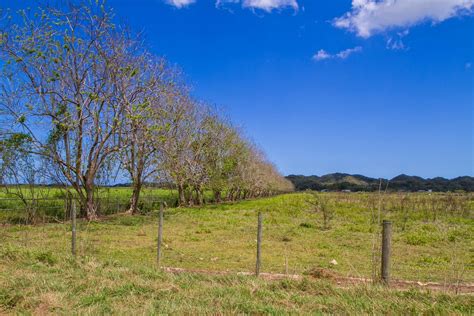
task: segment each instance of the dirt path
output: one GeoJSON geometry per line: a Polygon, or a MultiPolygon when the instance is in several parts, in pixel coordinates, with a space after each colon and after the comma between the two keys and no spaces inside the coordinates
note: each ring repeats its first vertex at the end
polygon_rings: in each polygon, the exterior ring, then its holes
{"type": "MultiPolygon", "coordinates": [[[[474,295],[474,284],[468,284],[464,283],[458,284],[447,284],[432,282],[426,282],[402,280],[392,280],[390,284],[390,288],[401,290],[408,290],[414,288],[424,290],[447,292],[461,294],[474,295]]],[[[308,277],[318,279],[325,279],[331,281],[341,288],[349,288],[350,286],[363,285],[369,285],[373,284],[372,279],[351,277],[344,277],[336,275],[332,272],[322,269],[317,269],[306,276],[308,277]]],[[[186,273],[197,274],[222,276],[225,275],[235,275],[254,276],[254,273],[248,272],[241,272],[215,271],[192,269],[186,269],[170,267],[163,267],[164,271],[169,273],[178,274],[186,273]]],[[[260,273],[260,278],[267,280],[280,280],[284,279],[299,280],[303,279],[304,275],[292,274],[264,273],[260,273]]]]}

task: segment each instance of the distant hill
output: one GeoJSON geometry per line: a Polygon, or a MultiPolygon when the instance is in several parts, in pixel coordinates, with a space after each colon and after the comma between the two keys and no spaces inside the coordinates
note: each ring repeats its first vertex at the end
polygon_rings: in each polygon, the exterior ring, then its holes
{"type": "MultiPolygon", "coordinates": [[[[294,184],[296,190],[300,191],[309,189],[314,190],[332,190],[337,191],[341,190],[362,191],[374,191],[378,190],[380,183],[380,179],[367,177],[362,175],[354,174],[354,175],[342,173],[334,173],[326,175],[318,176],[290,175],[285,177],[294,184]]],[[[387,185],[388,180],[388,190],[393,191],[408,191],[412,192],[422,190],[426,191],[431,190],[437,192],[442,192],[462,190],[468,192],[474,192],[474,177],[467,176],[459,177],[452,179],[448,179],[440,177],[426,179],[421,177],[402,174],[390,179],[382,179],[383,190],[387,185]]]]}

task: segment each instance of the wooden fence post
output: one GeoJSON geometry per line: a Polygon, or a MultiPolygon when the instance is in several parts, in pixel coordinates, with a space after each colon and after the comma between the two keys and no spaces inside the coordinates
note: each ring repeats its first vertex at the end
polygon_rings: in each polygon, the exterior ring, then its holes
{"type": "Polygon", "coordinates": [[[73,256],[76,257],[76,204],[75,200],[72,201],[71,214],[71,219],[72,225],[71,229],[72,233],[71,244],[71,251],[73,256]]]}
{"type": "Polygon", "coordinates": [[[162,245],[162,241],[163,223],[163,203],[160,203],[158,230],[157,252],[157,264],[159,268],[160,266],[161,260],[161,256],[162,248],[161,250],[162,245]]]}
{"type": "Polygon", "coordinates": [[[387,285],[390,283],[390,264],[391,246],[392,224],[389,220],[383,220],[382,239],[382,251],[381,270],[381,274],[382,282],[387,285]]]}
{"type": "Polygon", "coordinates": [[[256,268],[256,274],[257,278],[260,274],[261,260],[261,249],[262,229],[262,220],[263,222],[262,212],[259,212],[258,215],[258,221],[257,240],[257,249],[256,268]]]}

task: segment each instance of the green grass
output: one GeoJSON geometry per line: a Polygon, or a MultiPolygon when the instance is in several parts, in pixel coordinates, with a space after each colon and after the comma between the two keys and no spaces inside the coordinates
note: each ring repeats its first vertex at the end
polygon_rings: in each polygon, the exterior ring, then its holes
{"type": "MultiPolygon", "coordinates": [[[[3,265],[0,269],[0,312],[10,313],[101,314],[201,314],[234,313],[268,313],[275,314],[294,313],[379,314],[383,313],[398,314],[414,313],[439,314],[472,314],[473,296],[457,296],[450,294],[439,294],[412,290],[404,292],[370,286],[359,286],[348,289],[341,289],[324,280],[304,279],[300,281],[281,280],[277,281],[258,280],[253,277],[231,276],[212,276],[185,274],[179,275],[165,274],[151,266],[124,264],[112,259],[106,260],[98,260],[92,257],[83,257],[76,262],[69,258],[60,258],[53,262],[37,259],[45,256],[40,252],[27,252],[17,249],[10,249],[9,265],[3,265]]],[[[48,253],[47,257],[56,255],[48,253]]]]}
{"type": "MultiPolygon", "coordinates": [[[[85,314],[128,313],[273,313],[295,312],[300,313],[447,313],[472,314],[473,296],[429,293],[412,290],[403,292],[365,285],[342,290],[329,282],[308,277],[301,281],[267,281],[241,276],[207,276],[187,274],[176,276],[160,272],[155,266],[157,213],[144,216],[115,215],[99,222],[88,223],[79,220],[78,235],[78,259],[75,263],[70,256],[70,228],[68,224],[50,224],[34,226],[15,225],[2,227],[0,234],[0,308],[9,313],[40,312],[68,313],[72,311],[85,314]]],[[[211,205],[201,208],[168,209],[165,213],[163,266],[235,272],[254,271],[257,211],[264,212],[263,253],[263,272],[285,272],[285,256],[288,260],[290,273],[304,274],[314,268],[325,268],[338,275],[370,277],[372,269],[372,246],[374,238],[379,241],[379,226],[372,223],[372,212],[365,202],[373,196],[368,194],[330,194],[331,206],[335,212],[330,229],[323,229],[322,215],[309,209],[305,201],[309,195],[301,193],[230,204],[211,205]],[[337,265],[329,263],[335,258],[337,265]]],[[[446,212],[438,214],[435,219],[428,214],[413,211],[408,216],[389,203],[385,203],[382,217],[394,221],[392,273],[394,279],[446,282],[450,283],[460,279],[468,284],[474,282],[474,220],[470,212],[446,212]]]]}
{"type": "MultiPolygon", "coordinates": [[[[33,194],[25,187],[20,187],[24,195],[29,199],[34,194],[36,200],[35,217],[40,221],[52,221],[61,220],[65,218],[67,194],[65,190],[58,188],[39,187],[35,188],[33,194]]],[[[122,212],[128,209],[130,205],[129,201],[131,194],[131,188],[125,187],[107,188],[100,188],[96,194],[99,207],[99,214],[106,215],[122,212]]],[[[0,223],[12,223],[17,224],[24,223],[28,223],[27,208],[33,205],[32,201],[28,199],[26,206],[14,193],[16,188],[10,188],[11,194],[0,190],[0,223]]],[[[176,205],[176,193],[174,190],[151,188],[146,188],[142,190],[139,205],[140,209],[145,212],[158,208],[159,203],[163,201],[172,206],[176,205]]]]}

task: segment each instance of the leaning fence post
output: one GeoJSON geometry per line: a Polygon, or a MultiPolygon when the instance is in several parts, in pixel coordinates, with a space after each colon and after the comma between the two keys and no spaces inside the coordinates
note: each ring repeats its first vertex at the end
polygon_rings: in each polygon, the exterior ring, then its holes
{"type": "Polygon", "coordinates": [[[392,227],[392,223],[387,220],[383,220],[382,239],[382,249],[381,272],[381,277],[384,284],[388,285],[390,281],[390,263],[391,243],[392,227]]]}
{"type": "Polygon", "coordinates": [[[71,243],[71,251],[73,256],[76,257],[76,204],[74,200],[72,201],[71,214],[71,219],[72,225],[71,230],[72,234],[71,243]]]}
{"type": "Polygon", "coordinates": [[[160,203],[158,230],[157,250],[157,263],[158,267],[160,267],[161,255],[162,240],[163,224],[163,203],[160,203]]]}
{"type": "Polygon", "coordinates": [[[260,274],[261,260],[261,249],[262,229],[262,220],[263,222],[262,212],[259,212],[258,215],[258,221],[257,240],[257,249],[256,268],[256,274],[257,278],[260,274]]]}

